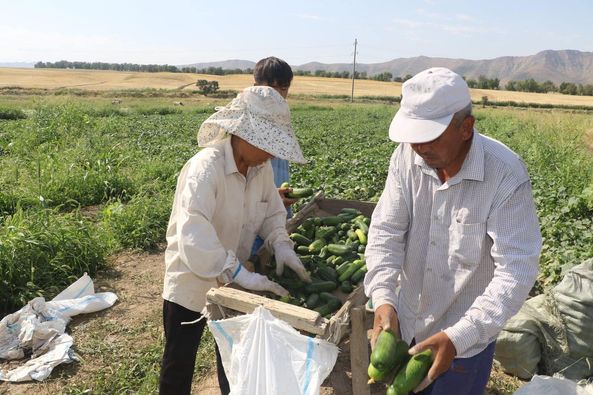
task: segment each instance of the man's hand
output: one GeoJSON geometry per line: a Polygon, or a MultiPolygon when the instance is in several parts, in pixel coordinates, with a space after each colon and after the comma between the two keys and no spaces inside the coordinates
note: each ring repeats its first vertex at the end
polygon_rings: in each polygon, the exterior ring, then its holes
{"type": "Polygon", "coordinates": [[[382,330],[391,330],[398,338],[402,338],[399,329],[399,325],[396,311],[391,305],[387,304],[382,305],[377,307],[374,312],[374,320],[373,329],[371,337],[371,349],[373,349],[378,336],[382,330]]]}
{"type": "Polygon", "coordinates": [[[417,344],[409,350],[409,354],[412,355],[419,353],[428,348],[432,349],[433,355],[433,363],[427,375],[424,379],[413,391],[415,393],[421,391],[427,387],[439,376],[447,371],[450,367],[456,355],[456,351],[455,347],[445,332],[442,331],[417,344]]]}
{"type": "Polygon", "coordinates": [[[281,186],[278,190],[279,194],[286,209],[287,208],[296,202],[299,199],[293,199],[286,197],[286,193],[292,192],[292,188],[287,187],[283,187],[281,186]]]}

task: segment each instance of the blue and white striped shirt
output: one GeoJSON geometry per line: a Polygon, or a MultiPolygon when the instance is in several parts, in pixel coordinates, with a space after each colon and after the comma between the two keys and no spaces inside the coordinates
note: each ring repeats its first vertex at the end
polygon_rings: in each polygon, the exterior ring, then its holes
{"type": "Polygon", "coordinates": [[[478,353],[494,340],[506,322],[521,307],[536,279],[542,241],[528,174],[520,158],[500,142],[481,135],[475,131],[471,147],[460,170],[454,177],[442,183],[434,169],[430,167],[414,152],[409,144],[400,144],[392,156],[385,188],[373,214],[366,254],[368,271],[364,282],[366,295],[371,296],[375,307],[388,303],[396,309],[403,339],[409,343],[414,337],[418,343],[443,330],[455,345],[458,357],[470,357],[478,353]]]}

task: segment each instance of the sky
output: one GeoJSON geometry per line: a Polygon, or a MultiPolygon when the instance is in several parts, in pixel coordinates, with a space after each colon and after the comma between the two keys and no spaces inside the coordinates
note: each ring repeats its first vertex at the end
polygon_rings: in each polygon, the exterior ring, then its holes
{"type": "Polygon", "coordinates": [[[64,0],[16,1],[0,0],[0,62],[75,61],[180,65],[234,59],[256,61],[267,56],[278,56],[294,66],[313,61],[324,63],[352,63],[354,52],[354,40],[357,39],[357,63],[381,63],[397,58],[421,56],[473,59],[488,59],[504,56],[529,56],[546,49],[572,49],[593,52],[593,0],[500,0],[494,1],[430,0],[406,1],[344,0],[252,1],[126,0],[76,1],[64,0]]]}

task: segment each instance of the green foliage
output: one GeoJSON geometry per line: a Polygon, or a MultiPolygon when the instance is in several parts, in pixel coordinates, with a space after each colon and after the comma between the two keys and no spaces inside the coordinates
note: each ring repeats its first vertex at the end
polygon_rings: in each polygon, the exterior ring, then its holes
{"type": "Polygon", "coordinates": [[[479,114],[477,126],[481,132],[498,139],[512,148],[523,158],[529,170],[544,243],[540,260],[540,280],[538,284],[540,289],[554,285],[560,280],[563,272],[585,259],[593,256],[593,207],[590,203],[590,189],[593,184],[593,158],[582,143],[583,133],[592,126],[587,116],[567,116],[561,113],[539,114],[518,113],[511,116],[507,113],[488,112],[487,115],[479,114]]]}
{"type": "MultiPolygon", "coordinates": [[[[211,108],[175,108],[158,103],[158,99],[151,99],[146,104],[135,102],[124,112],[112,110],[109,102],[105,105],[78,103],[53,104],[42,101],[26,109],[27,118],[3,121],[0,132],[0,215],[4,216],[0,223],[1,232],[8,232],[6,223],[46,208],[58,208],[43,211],[53,225],[67,227],[65,218],[70,218],[82,206],[97,223],[94,231],[98,236],[87,240],[104,255],[125,248],[150,250],[162,245],[178,173],[185,162],[197,152],[196,133],[202,121],[212,112],[211,108]]],[[[477,129],[504,142],[523,157],[532,176],[533,188],[544,237],[540,287],[545,287],[558,281],[563,270],[592,255],[593,162],[582,142],[584,132],[593,128],[590,118],[583,114],[486,109],[477,111],[477,129]]],[[[387,130],[397,107],[378,104],[348,104],[343,105],[297,104],[292,107],[293,125],[309,163],[303,166],[291,165],[291,185],[325,190],[326,196],[343,199],[377,201],[383,189],[390,157],[396,145],[388,139],[387,130]]],[[[25,254],[20,268],[35,266],[37,262],[25,254]]],[[[54,280],[48,278],[44,289],[59,289],[54,280]]],[[[32,293],[22,293],[19,300],[25,301],[32,293]]],[[[305,198],[294,209],[305,203],[305,198]]]]}
{"type": "Polygon", "coordinates": [[[104,236],[100,230],[76,212],[65,215],[59,215],[53,210],[23,210],[18,207],[14,214],[3,218],[0,229],[0,312],[8,312],[25,304],[34,297],[43,296],[49,299],[56,295],[64,288],[86,272],[92,276],[104,263],[105,249],[104,236]]]}
{"type": "Polygon", "coordinates": [[[8,107],[0,107],[0,120],[13,120],[24,119],[28,116],[20,109],[8,107]]]}
{"type": "Polygon", "coordinates": [[[108,205],[101,211],[101,215],[106,231],[111,233],[114,244],[113,249],[133,249],[152,250],[157,248],[159,244],[165,242],[165,231],[171,210],[171,205],[172,199],[162,196],[136,195],[125,205],[118,201],[108,205]]]}

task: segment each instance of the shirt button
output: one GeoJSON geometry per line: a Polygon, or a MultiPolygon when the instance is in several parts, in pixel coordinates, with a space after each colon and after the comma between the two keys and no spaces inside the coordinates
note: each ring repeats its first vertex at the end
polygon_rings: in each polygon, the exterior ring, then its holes
{"type": "Polygon", "coordinates": [[[436,242],[433,240],[429,243],[434,246],[435,244],[436,246],[436,242]]]}

